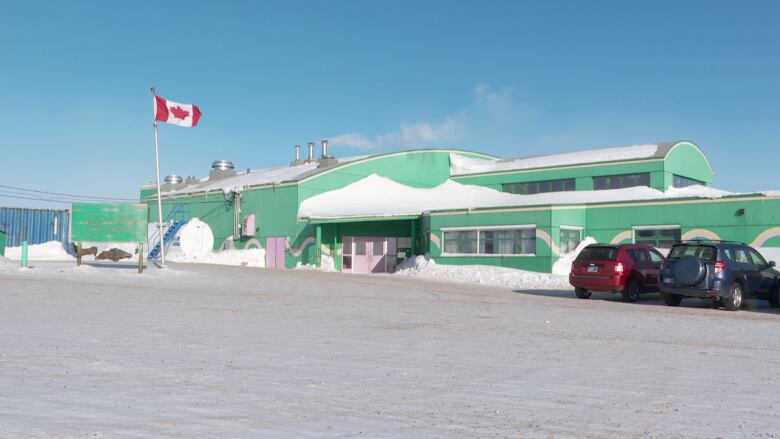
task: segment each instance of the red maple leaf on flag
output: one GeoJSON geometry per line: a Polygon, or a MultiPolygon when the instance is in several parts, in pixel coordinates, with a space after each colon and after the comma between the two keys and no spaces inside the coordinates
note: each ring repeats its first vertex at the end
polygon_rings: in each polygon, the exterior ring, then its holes
{"type": "Polygon", "coordinates": [[[176,107],[171,107],[170,110],[175,118],[184,120],[188,117],[190,113],[187,111],[178,106],[174,106],[176,107]]]}

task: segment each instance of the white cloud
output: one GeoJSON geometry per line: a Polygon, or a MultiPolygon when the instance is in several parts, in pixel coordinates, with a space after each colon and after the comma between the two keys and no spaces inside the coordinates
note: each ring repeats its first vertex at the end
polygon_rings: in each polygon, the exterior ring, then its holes
{"type": "Polygon", "coordinates": [[[422,122],[401,124],[397,131],[378,134],[372,137],[353,132],[329,137],[330,144],[336,147],[344,147],[362,150],[377,150],[416,147],[427,147],[446,146],[457,147],[456,142],[470,141],[475,142],[493,141],[497,136],[508,138],[513,137],[507,134],[532,128],[539,119],[538,109],[527,103],[517,101],[515,88],[507,86],[495,89],[485,82],[478,82],[472,90],[472,101],[457,111],[450,114],[439,123],[422,122]]]}
{"type": "Polygon", "coordinates": [[[362,150],[369,150],[391,148],[439,146],[445,143],[454,141],[458,139],[458,125],[454,118],[448,118],[441,123],[433,124],[423,122],[411,124],[402,124],[397,132],[379,134],[372,140],[363,135],[355,133],[348,133],[330,137],[329,141],[331,145],[339,147],[349,147],[362,150]]]}

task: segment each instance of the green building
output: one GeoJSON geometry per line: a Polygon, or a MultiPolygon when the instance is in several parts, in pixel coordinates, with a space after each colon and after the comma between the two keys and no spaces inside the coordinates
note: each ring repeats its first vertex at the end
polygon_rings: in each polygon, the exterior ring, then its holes
{"type": "MultiPolygon", "coordinates": [[[[327,142],[323,142],[323,156],[315,160],[311,143],[307,161],[295,160],[290,166],[235,173],[231,162],[214,162],[208,179],[168,177],[162,189],[164,218],[181,221],[196,217],[209,224],[215,236],[215,248],[265,248],[267,267],[292,268],[299,264],[331,265],[338,270],[354,272],[390,272],[404,259],[416,254],[429,254],[440,263],[497,265],[549,273],[554,263],[588,235],[600,242],[638,242],[665,248],[677,240],[701,237],[744,241],[756,247],[780,247],[780,194],[731,194],[713,188],[713,170],[703,151],[692,142],[680,141],[503,160],[477,152],[443,149],[428,149],[340,159],[327,155],[327,142]]],[[[150,205],[150,221],[157,218],[155,187],[142,187],[141,199],[150,205]]]]}

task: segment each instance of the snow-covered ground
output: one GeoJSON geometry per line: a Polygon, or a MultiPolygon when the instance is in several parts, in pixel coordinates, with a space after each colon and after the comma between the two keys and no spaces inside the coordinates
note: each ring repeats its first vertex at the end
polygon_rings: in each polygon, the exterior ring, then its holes
{"type": "Polygon", "coordinates": [[[132,263],[76,266],[62,262],[38,262],[30,270],[18,271],[14,262],[0,273],[0,437],[114,438],[267,437],[354,437],[469,438],[480,437],[701,438],[776,437],[780,429],[777,367],[780,354],[780,313],[757,301],[750,310],[733,313],[713,309],[698,301],[685,301],[680,308],[664,307],[656,294],[630,305],[611,295],[596,295],[590,300],[575,299],[571,291],[460,285],[389,275],[349,275],[311,271],[173,264],[167,271],[149,267],[143,276],[135,273],[132,263]]]}

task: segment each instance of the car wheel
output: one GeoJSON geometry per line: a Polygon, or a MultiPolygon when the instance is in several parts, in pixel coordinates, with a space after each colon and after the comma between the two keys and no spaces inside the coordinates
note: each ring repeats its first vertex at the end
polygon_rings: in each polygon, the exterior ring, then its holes
{"type": "Polygon", "coordinates": [[[723,298],[723,301],[722,301],[724,308],[730,311],[735,311],[739,310],[742,306],[743,300],[743,293],[742,286],[738,283],[732,284],[729,297],[723,298]]]}
{"type": "Polygon", "coordinates": [[[575,293],[578,298],[583,299],[587,299],[591,297],[591,292],[583,288],[575,288],[575,293]]]}
{"type": "Polygon", "coordinates": [[[677,306],[681,303],[682,299],[682,296],[677,294],[668,293],[664,293],[663,295],[664,303],[668,306],[677,306]]]}
{"type": "Polygon", "coordinates": [[[771,307],[776,308],[780,307],[780,292],[776,286],[770,293],[769,298],[769,302],[771,307]]]}
{"type": "Polygon", "coordinates": [[[622,296],[625,301],[630,302],[638,302],[641,291],[639,282],[635,279],[630,279],[624,288],[622,292],[622,296]]]}

